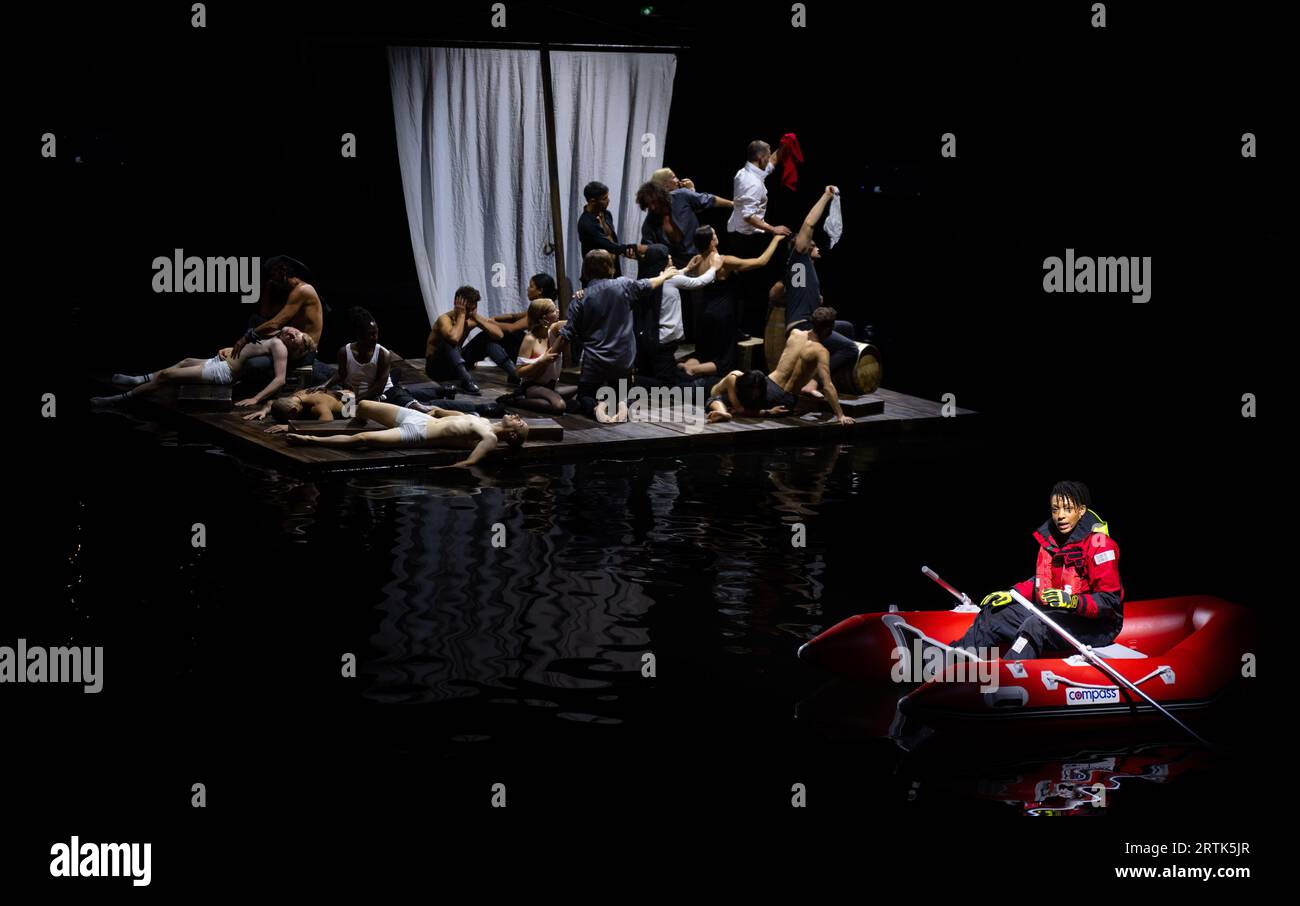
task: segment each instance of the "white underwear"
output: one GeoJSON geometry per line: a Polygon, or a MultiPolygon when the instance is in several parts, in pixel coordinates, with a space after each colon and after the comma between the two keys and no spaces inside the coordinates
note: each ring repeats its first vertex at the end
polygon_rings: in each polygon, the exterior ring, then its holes
{"type": "Polygon", "coordinates": [[[408,445],[417,445],[427,442],[427,426],[433,421],[432,417],[422,412],[408,407],[400,409],[395,417],[397,427],[400,433],[401,443],[408,445]]]}
{"type": "Polygon", "coordinates": [[[231,384],[233,379],[232,372],[228,361],[215,356],[203,362],[201,376],[202,382],[222,385],[231,384]]]}

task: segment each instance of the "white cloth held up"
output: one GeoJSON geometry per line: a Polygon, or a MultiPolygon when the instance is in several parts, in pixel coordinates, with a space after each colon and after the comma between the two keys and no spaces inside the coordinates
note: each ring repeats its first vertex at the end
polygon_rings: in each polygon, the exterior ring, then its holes
{"type": "Polygon", "coordinates": [[[842,235],[843,228],[840,197],[840,193],[836,190],[830,204],[830,208],[825,225],[825,229],[830,241],[828,247],[833,248],[842,235]]]}

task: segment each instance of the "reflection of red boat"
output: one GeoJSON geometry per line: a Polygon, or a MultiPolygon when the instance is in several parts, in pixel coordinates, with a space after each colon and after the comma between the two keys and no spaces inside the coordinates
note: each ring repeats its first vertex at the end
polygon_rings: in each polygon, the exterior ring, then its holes
{"type": "MultiPolygon", "coordinates": [[[[1166,708],[1175,711],[1206,706],[1241,675],[1243,656],[1251,651],[1251,612],[1216,597],[1197,596],[1126,602],[1124,630],[1111,646],[1095,649],[1117,671],[1166,708]]],[[[1078,655],[985,664],[997,681],[983,684],[967,669],[959,679],[954,669],[919,685],[900,702],[900,710],[937,727],[956,722],[1035,718],[1076,722],[1085,718],[1104,721],[1137,713],[1152,713],[1154,709],[1114,683],[1078,655]]],[[[845,678],[888,686],[899,673],[915,677],[916,657],[963,635],[976,614],[958,610],[861,614],[840,622],[801,647],[800,658],[845,678]]]]}
{"type": "MultiPolygon", "coordinates": [[[[1070,758],[1011,765],[1001,777],[996,769],[984,768],[982,777],[973,782],[975,794],[981,797],[1019,804],[1027,815],[1096,815],[1109,805],[1110,796],[1128,779],[1165,784],[1185,772],[1208,768],[1213,762],[1209,752],[1203,749],[1172,746],[1150,746],[1135,750],[1095,751],[1078,754],[1070,758]]],[[[959,779],[956,786],[964,785],[959,779]]]]}

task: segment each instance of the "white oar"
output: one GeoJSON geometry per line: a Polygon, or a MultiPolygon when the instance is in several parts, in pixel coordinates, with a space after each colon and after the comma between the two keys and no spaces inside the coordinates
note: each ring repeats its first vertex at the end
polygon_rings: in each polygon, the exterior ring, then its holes
{"type": "Polygon", "coordinates": [[[1015,600],[1043,622],[1071,645],[1091,664],[1123,687],[1139,696],[1154,708],[1205,746],[1212,747],[1210,743],[1158,703],[1112,667],[1102,658],[1094,653],[1091,647],[1082,643],[1017,591],[1013,589],[1009,592],[1015,600]]]}
{"type": "Polygon", "coordinates": [[[975,606],[971,599],[965,594],[960,592],[940,577],[931,569],[927,566],[922,566],[922,572],[958,599],[962,604],[970,606],[975,606]]]}

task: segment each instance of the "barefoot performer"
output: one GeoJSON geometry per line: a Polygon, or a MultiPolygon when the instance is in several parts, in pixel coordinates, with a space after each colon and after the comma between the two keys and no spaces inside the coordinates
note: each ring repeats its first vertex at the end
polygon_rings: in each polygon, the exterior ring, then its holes
{"type": "Polygon", "coordinates": [[[376,447],[442,447],[471,450],[469,456],[455,466],[467,468],[479,462],[503,442],[515,449],[521,447],[527,438],[528,427],[521,417],[508,413],[497,424],[479,416],[433,407],[428,414],[415,409],[371,401],[362,401],[358,403],[357,415],[385,426],[385,430],[363,432],[352,435],[313,436],[290,433],[286,438],[291,444],[320,445],[335,447],[363,446],[376,447]]]}

